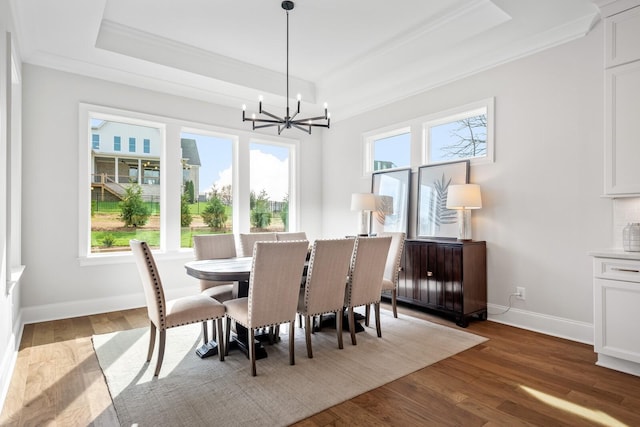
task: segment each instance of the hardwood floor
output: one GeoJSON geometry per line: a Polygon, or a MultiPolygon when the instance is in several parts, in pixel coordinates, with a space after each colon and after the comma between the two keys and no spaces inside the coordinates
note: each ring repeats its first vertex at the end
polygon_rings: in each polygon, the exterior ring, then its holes
{"type": "MultiPolygon", "coordinates": [[[[491,322],[472,321],[466,330],[490,338],[487,342],[326,410],[296,424],[300,426],[370,426],[393,425],[401,426],[448,425],[466,426],[497,425],[579,426],[592,425],[640,425],[640,378],[596,366],[593,347],[491,322]]],[[[146,309],[137,309],[35,324],[25,326],[15,370],[0,420],[1,426],[56,426],[117,425],[117,418],[91,343],[91,335],[147,326],[146,309]]],[[[399,312],[457,328],[456,324],[442,318],[400,306],[399,312]]]]}

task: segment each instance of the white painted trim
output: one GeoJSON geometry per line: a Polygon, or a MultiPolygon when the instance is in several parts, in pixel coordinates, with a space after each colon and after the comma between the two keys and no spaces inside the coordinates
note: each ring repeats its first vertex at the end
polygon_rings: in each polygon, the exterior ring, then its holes
{"type": "Polygon", "coordinates": [[[622,372],[637,376],[640,376],[640,364],[631,361],[625,360],[610,356],[599,353],[596,365],[610,369],[613,369],[622,372]]]}
{"type": "Polygon", "coordinates": [[[21,317],[22,312],[19,313],[13,332],[8,343],[9,347],[5,351],[3,359],[0,365],[0,414],[4,407],[4,403],[6,399],[17,359],[18,351],[23,332],[24,326],[21,317]]]}
{"type": "Polygon", "coordinates": [[[548,335],[583,343],[593,345],[594,335],[594,328],[593,324],[560,317],[513,308],[502,314],[490,314],[493,313],[501,313],[508,309],[508,307],[494,304],[487,304],[489,313],[488,320],[548,335]]]}

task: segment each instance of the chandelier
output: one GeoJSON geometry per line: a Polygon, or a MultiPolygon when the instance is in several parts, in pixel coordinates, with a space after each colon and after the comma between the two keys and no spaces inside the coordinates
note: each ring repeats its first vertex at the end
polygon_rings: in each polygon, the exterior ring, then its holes
{"type": "Polygon", "coordinates": [[[312,127],[317,127],[330,128],[330,114],[327,109],[327,103],[324,104],[324,115],[315,117],[305,118],[296,118],[300,112],[301,94],[297,94],[297,107],[293,115],[290,114],[289,99],[289,11],[294,8],[294,1],[283,1],[281,6],[286,12],[286,79],[286,113],[284,117],[278,116],[267,111],[262,108],[262,96],[259,97],[258,114],[261,114],[269,118],[257,118],[255,113],[249,118],[246,117],[246,105],[243,105],[243,110],[242,114],[243,122],[248,121],[252,122],[253,130],[267,127],[278,126],[278,135],[285,129],[295,128],[311,134],[312,127]]]}

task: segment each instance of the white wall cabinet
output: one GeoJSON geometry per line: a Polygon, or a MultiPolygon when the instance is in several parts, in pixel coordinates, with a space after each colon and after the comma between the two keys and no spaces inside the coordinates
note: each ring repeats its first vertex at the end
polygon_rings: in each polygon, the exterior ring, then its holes
{"type": "Polygon", "coordinates": [[[631,259],[634,255],[625,252],[620,256],[626,256],[630,259],[614,258],[594,257],[594,345],[598,358],[597,365],[640,376],[640,336],[637,332],[637,311],[640,306],[640,259],[631,259]]]}
{"type": "Polygon", "coordinates": [[[605,139],[605,174],[604,191],[607,196],[640,196],[640,135],[637,131],[638,119],[640,112],[640,6],[635,6],[605,18],[605,50],[606,66],[605,139]]]}

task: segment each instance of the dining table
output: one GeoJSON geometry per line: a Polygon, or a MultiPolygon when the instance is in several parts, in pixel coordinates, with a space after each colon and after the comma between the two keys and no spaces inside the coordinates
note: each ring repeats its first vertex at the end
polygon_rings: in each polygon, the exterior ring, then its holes
{"type": "MultiPolygon", "coordinates": [[[[187,262],[185,266],[187,274],[195,278],[203,280],[229,282],[235,282],[233,294],[234,298],[248,297],[249,281],[252,264],[252,257],[235,257],[231,258],[204,260],[199,260],[187,262]]],[[[238,349],[248,357],[249,353],[248,330],[243,326],[237,323],[235,324],[236,334],[229,344],[229,350],[238,349]]],[[[217,354],[218,348],[217,344],[215,340],[211,340],[195,350],[199,357],[204,358],[217,354]]],[[[254,349],[257,359],[267,358],[267,353],[262,343],[266,338],[266,335],[257,333],[254,342],[254,349]]],[[[223,339],[221,336],[217,339],[223,339]]]]}

